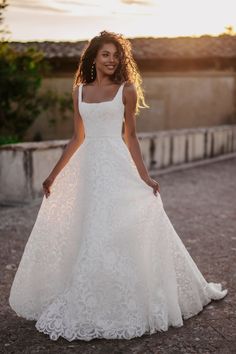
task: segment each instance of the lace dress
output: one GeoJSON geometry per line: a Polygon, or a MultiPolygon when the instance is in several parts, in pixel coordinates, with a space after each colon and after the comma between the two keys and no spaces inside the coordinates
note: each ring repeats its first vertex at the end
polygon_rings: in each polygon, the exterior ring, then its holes
{"type": "Polygon", "coordinates": [[[141,178],[129,151],[122,138],[122,124],[124,117],[124,105],[122,101],[123,83],[112,100],[99,103],[87,103],[82,101],[82,85],[79,86],[79,109],[84,123],[86,138],[54,181],[49,199],[44,196],[34,225],[25,248],[11,288],[9,300],[10,305],[17,315],[36,322],[36,329],[50,336],[51,340],[57,340],[60,336],[70,341],[78,339],[88,341],[94,338],[127,339],[161,331],[167,331],[169,326],[181,327],[184,320],[199,313],[212,299],[219,300],[227,294],[227,289],[223,290],[220,283],[207,282],[194,262],[172,225],[164,209],[160,194],[154,195],[152,189],[141,178]]]}

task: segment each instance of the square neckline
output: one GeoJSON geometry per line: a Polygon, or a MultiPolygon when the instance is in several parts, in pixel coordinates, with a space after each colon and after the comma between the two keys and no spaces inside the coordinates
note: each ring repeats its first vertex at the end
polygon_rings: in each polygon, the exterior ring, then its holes
{"type": "Polygon", "coordinates": [[[85,104],[95,104],[108,103],[113,102],[116,98],[118,94],[118,93],[123,85],[124,85],[125,82],[123,82],[118,89],[115,95],[112,100],[108,100],[99,102],[86,102],[82,100],[82,96],[84,83],[81,83],[81,87],[80,90],[81,88],[80,97],[80,103],[85,104]]]}

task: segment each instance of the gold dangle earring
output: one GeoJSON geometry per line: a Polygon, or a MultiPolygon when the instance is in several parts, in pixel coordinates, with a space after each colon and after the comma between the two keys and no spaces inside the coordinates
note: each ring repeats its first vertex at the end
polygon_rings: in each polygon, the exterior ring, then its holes
{"type": "Polygon", "coordinates": [[[94,78],[94,75],[95,63],[93,63],[91,69],[91,80],[95,79],[94,78]]]}

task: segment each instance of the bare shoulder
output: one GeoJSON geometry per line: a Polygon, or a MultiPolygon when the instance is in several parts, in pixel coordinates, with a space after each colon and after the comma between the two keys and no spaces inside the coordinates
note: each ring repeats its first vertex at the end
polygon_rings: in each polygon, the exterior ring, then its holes
{"type": "Polygon", "coordinates": [[[129,81],[126,81],[124,87],[124,103],[130,102],[135,104],[137,99],[137,92],[136,87],[134,83],[129,81]]]}
{"type": "Polygon", "coordinates": [[[128,92],[136,92],[136,87],[134,83],[130,81],[126,81],[124,85],[124,90],[128,92]]]}

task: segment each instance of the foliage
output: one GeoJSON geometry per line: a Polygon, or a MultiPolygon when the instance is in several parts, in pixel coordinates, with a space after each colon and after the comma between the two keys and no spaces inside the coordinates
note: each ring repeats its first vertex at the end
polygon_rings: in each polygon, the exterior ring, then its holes
{"type": "MultiPolygon", "coordinates": [[[[58,95],[55,91],[49,90],[43,93],[39,93],[43,77],[51,72],[51,67],[44,57],[44,53],[39,51],[32,46],[22,51],[17,51],[9,42],[4,39],[4,34],[10,32],[0,28],[0,98],[0,145],[2,144],[20,141],[23,139],[25,133],[42,111],[48,111],[52,112],[59,111],[60,115],[63,120],[67,118],[66,112],[72,110],[72,98],[70,94],[58,95]]],[[[6,0],[0,0],[0,25],[2,28],[3,16],[3,11],[8,5],[6,0]]],[[[49,124],[55,124],[55,117],[50,117],[49,124]]]]}
{"type": "Polygon", "coordinates": [[[2,41],[3,39],[6,34],[10,34],[11,32],[4,27],[3,24],[4,20],[3,13],[7,6],[9,6],[9,3],[8,5],[7,0],[0,0],[0,34],[2,41]]]}
{"type": "Polygon", "coordinates": [[[51,68],[47,62],[43,60],[43,54],[32,47],[22,52],[17,52],[6,42],[1,44],[0,49],[0,98],[0,136],[15,136],[17,140],[22,140],[25,133],[42,111],[50,112],[49,124],[55,124],[54,112],[58,111],[62,119],[67,119],[66,112],[71,111],[72,107],[71,102],[72,98],[70,94],[58,95],[55,91],[49,90],[39,94],[39,90],[41,86],[42,76],[50,72],[51,68]]]}
{"type": "Polygon", "coordinates": [[[38,52],[34,48],[29,48],[24,52],[17,52],[6,42],[2,42],[0,48],[0,95],[1,99],[0,104],[0,134],[12,134],[16,136],[20,139],[22,138],[26,130],[40,113],[40,108],[41,98],[37,96],[37,92],[41,84],[41,70],[43,65],[42,61],[43,57],[42,53],[38,52]]]}

